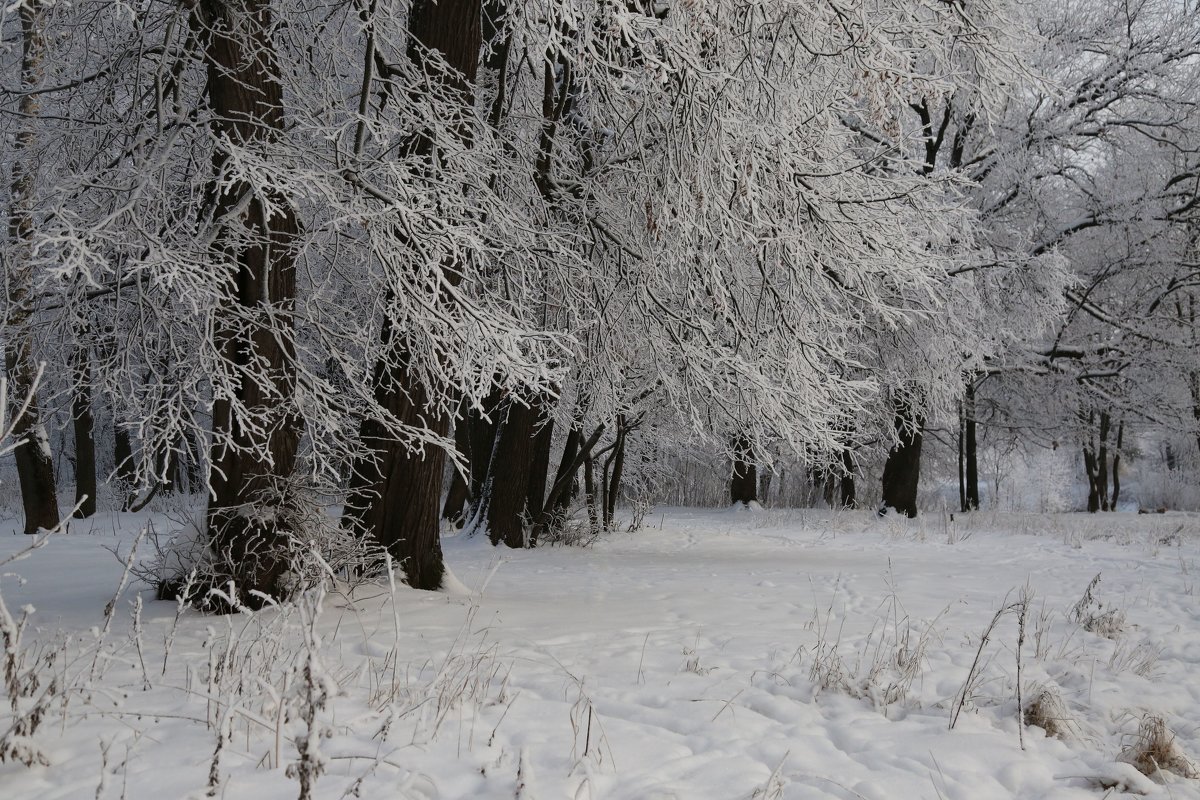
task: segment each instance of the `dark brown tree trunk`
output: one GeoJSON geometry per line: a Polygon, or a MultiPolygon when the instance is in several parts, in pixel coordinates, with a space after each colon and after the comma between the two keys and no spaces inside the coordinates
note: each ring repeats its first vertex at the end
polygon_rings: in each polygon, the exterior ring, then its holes
{"type": "Polygon", "coordinates": [[[1090,447],[1085,446],[1083,450],[1084,465],[1088,483],[1088,489],[1087,512],[1094,513],[1101,509],[1100,491],[1097,478],[1098,472],[1096,457],[1090,447]]]}
{"type": "Polygon", "coordinates": [[[757,502],[757,468],[752,459],[752,453],[749,440],[744,436],[739,436],[735,441],[733,451],[733,465],[730,486],[731,502],[735,504],[757,502]]]}
{"type": "MultiPolygon", "coordinates": [[[[350,529],[373,536],[384,546],[404,572],[406,582],[415,589],[440,589],[444,573],[440,537],[440,500],[445,454],[441,449],[426,446],[424,452],[413,452],[395,439],[381,422],[369,417],[361,424],[361,442],[372,454],[355,464],[351,490],[347,497],[344,519],[350,529]]],[[[389,367],[389,376],[380,376],[375,396],[380,405],[404,425],[426,429],[435,435],[444,436],[448,429],[449,419],[429,412],[429,398],[424,386],[403,367],[411,358],[407,351],[392,343],[389,335],[388,343],[400,364],[389,367]],[[393,378],[408,390],[399,392],[391,382],[393,378]]],[[[390,331],[390,326],[385,320],[385,330],[390,331]]]]}
{"type": "MultiPolygon", "coordinates": [[[[421,589],[440,589],[444,571],[440,541],[440,504],[445,452],[431,447],[414,453],[391,439],[379,421],[367,418],[361,427],[362,441],[371,453],[356,466],[359,484],[347,499],[346,519],[362,533],[373,534],[402,566],[409,586],[421,589]]],[[[408,26],[412,38],[407,49],[408,56],[438,90],[458,97],[464,110],[470,108],[482,41],[480,0],[414,0],[409,11],[408,26]],[[427,55],[434,52],[439,53],[450,71],[444,71],[437,61],[427,55]]],[[[415,356],[395,331],[390,320],[385,319],[381,333],[385,357],[376,367],[376,400],[405,425],[425,428],[437,436],[445,436],[449,429],[449,418],[437,411],[433,396],[441,387],[425,387],[413,368],[415,356]]],[[[422,131],[415,136],[409,148],[417,155],[432,156],[434,144],[428,134],[422,131]]],[[[456,286],[463,273],[457,264],[444,264],[445,280],[456,286]]],[[[465,142],[470,137],[464,120],[460,133],[465,142]]]]}
{"type": "MultiPolygon", "coordinates": [[[[36,143],[35,125],[41,111],[39,94],[31,92],[22,95],[18,105],[20,121],[6,158],[11,165],[11,192],[8,228],[10,247],[6,278],[7,315],[4,321],[5,363],[9,386],[9,413],[17,415],[28,400],[25,410],[12,423],[13,441],[20,443],[14,452],[24,511],[24,533],[29,534],[56,528],[60,521],[52,457],[37,395],[38,369],[33,360],[32,335],[28,325],[32,310],[33,273],[31,243],[34,230],[34,214],[37,155],[32,151],[36,143]]],[[[20,86],[30,89],[42,88],[45,66],[44,7],[40,0],[30,0],[18,6],[22,38],[20,86]]]]}
{"type": "Polygon", "coordinates": [[[576,475],[581,462],[577,457],[584,443],[583,430],[583,420],[590,402],[589,397],[585,394],[578,399],[573,415],[572,424],[565,441],[562,455],[555,477],[555,485],[569,478],[566,488],[555,497],[550,499],[549,504],[556,516],[565,516],[571,501],[578,493],[578,488],[576,475]]]}
{"type": "MultiPolygon", "coordinates": [[[[81,340],[75,351],[75,390],[72,403],[72,410],[76,457],[76,489],[74,518],[89,518],[96,513],[97,476],[94,437],[94,419],[92,405],[93,399],[90,348],[81,340]]],[[[81,331],[85,336],[87,331],[81,331]]]]}
{"type": "MultiPolygon", "coordinates": [[[[977,437],[976,402],[976,391],[973,384],[967,383],[964,406],[964,434],[965,480],[965,504],[963,511],[978,510],[980,506],[977,437]]],[[[993,508],[995,502],[993,498],[993,508]]]]}
{"type": "Polygon", "coordinates": [[[843,469],[840,484],[840,495],[841,507],[845,509],[854,509],[856,505],[855,469],[854,458],[849,448],[845,448],[842,452],[842,465],[843,469]]]}
{"type": "MultiPolygon", "coordinates": [[[[277,508],[286,504],[287,482],[292,475],[300,433],[298,422],[290,411],[295,383],[291,317],[296,288],[294,244],[300,230],[288,198],[275,192],[270,198],[258,196],[254,186],[225,178],[229,156],[218,148],[213,160],[214,178],[208,199],[218,233],[212,251],[215,269],[228,271],[230,311],[214,321],[214,342],[222,357],[223,380],[234,388],[235,398],[218,397],[213,408],[212,478],[207,521],[211,545],[221,567],[236,584],[241,601],[255,606],[264,602],[251,592],[278,597],[287,591],[282,581],[290,566],[287,545],[289,533],[273,513],[253,513],[256,508],[277,508]],[[255,425],[246,425],[242,413],[256,416],[255,425]]],[[[279,140],[284,130],[281,80],[271,35],[273,24],[269,0],[200,0],[192,19],[205,52],[208,103],[213,114],[213,133],[239,146],[253,148],[279,140]]]]}
{"type": "Polygon", "coordinates": [[[470,453],[469,462],[470,470],[469,492],[471,507],[470,517],[476,517],[481,510],[481,504],[493,457],[498,429],[498,417],[501,412],[502,395],[498,388],[493,388],[484,399],[482,410],[471,408],[467,410],[467,429],[470,453]]]}
{"type": "Polygon", "coordinates": [[[512,398],[497,437],[491,471],[483,501],[485,507],[489,539],[494,544],[503,543],[512,549],[528,546],[528,520],[525,515],[529,492],[529,481],[534,452],[534,409],[512,398]]]}
{"type": "Polygon", "coordinates": [[[914,418],[905,407],[897,410],[895,422],[899,441],[890,451],[882,475],[883,512],[889,507],[912,518],[917,516],[917,500],[924,421],[918,417],[914,418]]]}
{"type": "Polygon", "coordinates": [[[617,431],[613,449],[606,460],[604,468],[605,482],[605,502],[603,520],[604,528],[608,530],[612,526],[622,478],[625,453],[625,448],[628,431],[625,414],[617,414],[617,431]]]}

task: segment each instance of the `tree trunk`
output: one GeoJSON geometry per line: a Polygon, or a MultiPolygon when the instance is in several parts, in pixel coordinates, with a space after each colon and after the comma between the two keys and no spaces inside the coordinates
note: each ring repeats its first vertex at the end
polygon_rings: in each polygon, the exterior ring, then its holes
{"type": "Polygon", "coordinates": [[[1123,445],[1124,422],[1121,420],[1118,425],[1118,429],[1112,464],[1112,484],[1113,490],[1109,510],[1116,511],[1119,500],[1121,487],[1120,484],[1120,475],[1119,471],[1121,458],[1121,449],[1123,445]]]}
{"type": "Polygon", "coordinates": [[[895,422],[899,441],[890,451],[884,467],[882,482],[883,506],[880,511],[881,515],[889,506],[913,519],[917,516],[917,501],[924,420],[912,417],[905,409],[898,409],[895,422]]]}
{"type": "Polygon", "coordinates": [[[1097,472],[1096,485],[1099,496],[1099,505],[1101,511],[1110,511],[1108,488],[1108,436],[1110,429],[1110,414],[1106,411],[1100,413],[1099,434],[1099,446],[1096,457],[1096,466],[1097,472]]]}
{"type": "Polygon", "coordinates": [[[739,435],[734,444],[734,456],[730,487],[731,502],[735,504],[739,503],[746,504],[757,501],[757,466],[752,460],[752,453],[749,439],[743,435],[739,435]]]}
{"type": "MultiPolygon", "coordinates": [[[[59,523],[58,501],[48,437],[37,395],[38,368],[33,361],[33,339],[28,325],[32,310],[33,272],[31,242],[35,227],[34,214],[37,154],[32,151],[36,141],[35,125],[40,113],[40,95],[31,92],[22,95],[18,105],[20,121],[7,158],[11,165],[11,206],[9,211],[8,232],[11,249],[5,276],[8,314],[4,321],[5,365],[8,377],[10,413],[16,414],[28,397],[29,402],[23,414],[12,422],[13,441],[21,443],[14,452],[23,505],[25,534],[35,534],[41,529],[54,529],[59,523]]],[[[28,0],[18,6],[22,37],[21,86],[29,90],[41,88],[44,76],[45,43],[43,34],[44,6],[40,0],[28,0]]]]}
{"type": "Polygon", "coordinates": [[[471,408],[467,410],[467,423],[470,455],[469,460],[469,493],[471,508],[468,518],[473,518],[481,514],[485,485],[489,476],[499,427],[498,418],[501,411],[502,396],[499,388],[493,388],[484,399],[482,410],[471,408]]]}
{"type": "Polygon", "coordinates": [[[841,507],[845,509],[854,509],[856,505],[855,468],[854,459],[849,447],[842,450],[842,460],[843,470],[840,483],[841,507]]]}
{"type": "Polygon", "coordinates": [[[1099,511],[1101,506],[1100,495],[1097,478],[1097,471],[1096,457],[1090,447],[1085,446],[1083,450],[1084,465],[1088,483],[1088,489],[1087,512],[1094,513],[1099,511]]]}
{"type": "MultiPolygon", "coordinates": [[[[445,454],[441,449],[426,446],[423,451],[412,452],[399,441],[376,418],[366,418],[361,425],[361,442],[371,453],[355,464],[352,486],[346,501],[344,521],[350,529],[377,538],[404,572],[406,582],[414,589],[440,589],[444,573],[440,536],[440,503],[445,454]]],[[[404,425],[426,429],[438,436],[445,436],[450,422],[446,417],[429,411],[430,399],[422,383],[407,371],[412,357],[404,346],[391,342],[391,323],[385,322],[386,345],[392,350],[398,363],[378,369],[387,369],[387,376],[377,376],[376,401],[404,425]]]]}
{"type": "MultiPolygon", "coordinates": [[[[427,447],[415,453],[389,438],[381,422],[369,418],[362,423],[362,442],[371,451],[356,467],[360,484],[347,499],[346,519],[361,532],[373,534],[402,566],[410,587],[422,589],[440,589],[444,572],[440,539],[440,504],[445,455],[443,450],[427,447]]],[[[411,37],[406,54],[438,89],[459,99],[464,110],[470,108],[482,42],[480,0],[414,0],[409,10],[408,25],[411,37]],[[435,51],[441,54],[449,72],[426,55],[435,51]]],[[[449,417],[437,411],[436,395],[442,388],[423,385],[413,367],[414,355],[387,318],[381,329],[384,356],[376,367],[376,400],[403,424],[424,429],[443,438],[449,429],[449,417]]],[[[432,155],[434,144],[427,132],[418,130],[409,147],[416,155],[432,155]]],[[[443,264],[444,278],[452,287],[461,281],[462,271],[458,264],[443,264]]],[[[464,142],[470,137],[465,120],[459,134],[464,142]]]]}
{"type": "Polygon", "coordinates": [[[957,474],[960,512],[966,513],[968,509],[966,498],[965,469],[965,418],[963,402],[959,401],[957,405],[957,423],[958,423],[956,440],[957,460],[957,474]]]}
{"type": "MultiPolygon", "coordinates": [[[[252,592],[278,597],[288,590],[282,582],[291,564],[287,552],[290,533],[274,511],[287,503],[286,481],[291,477],[300,435],[299,423],[290,411],[295,384],[294,350],[291,317],[296,288],[294,244],[300,229],[289,199],[275,192],[269,198],[257,196],[255,186],[224,178],[230,156],[218,148],[213,159],[214,180],[209,190],[209,203],[218,232],[212,251],[214,268],[228,273],[228,310],[214,319],[214,343],[221,355],[222,382],[233,387],[233,397],[217,396],[213,411],[211,494],[207,518],[210,541],[222,570],[237,584],[241,601],[255,606],[264,602],[252,592]],[[255,425],[248,425],[244,415],[254,415],[255,425]]],[[[207,61],[207,100],[213,114],[212,127],[218,139],[252,148],[279,140],[284,130],[281,79],[271,36],[274,25],[268,0],[201,0],[192,18],[207,61]]]]}
{"type": "Polygon", "coordinates": [[[964,406],[964,435],[965,483],[965,505],[963,511],[979,510],[980,505],[977,436],[976,405],[976,391],[973,384],[967,383],[964,406]]]}
{"type": "Polygon", "coordinates": [[[528,545],[526,509],[529,494],[531,466],[534,455],[534,424],[535,410],[513,398],[508,401],[508,409],[497,437],[493,466],[484,500],[489,538],[494,545],[502,542],[510,548],[522,548],[528,545]]]}
{"type": "Polygon", "coordinates": [[[611,528],[613,521],[622,478],[625,453],[625,448],[628,431],[625,414],[617,414],[617,431],[612,453],[606,459],[604,471],[606,482],[605,492],[604,523],[605,530],[611,528]]]}
{"type": "MultiPolygon", "coordinates": [[[[73,396],[72,411],[76,456],[76,489],[74,518],[88,518],[96,513],[97,477],[94,436],[94,418],[92,408],[93,393],[92,388],[90,349],[84,342],[85,338],[75,348],[75,391],[73,396]]],[[[86,338],[86,329],[81,332],[86,338]]]]}
{"type": "Polygon", "coordinates": [[[584,443],[583,428],[584,417],[590,404],[590,397],[585,393],[581,393],[573,413],[572,424],[566,439],[561,459],[555,477],[555,486],[569,476],[569,482],[564,490],[559,493],[557,497],[550,499],[550,505],[555,515],[564,518],[571,502],[578,493],[578,487],[576,475],[580,461],[577,457],[584,443]]]}

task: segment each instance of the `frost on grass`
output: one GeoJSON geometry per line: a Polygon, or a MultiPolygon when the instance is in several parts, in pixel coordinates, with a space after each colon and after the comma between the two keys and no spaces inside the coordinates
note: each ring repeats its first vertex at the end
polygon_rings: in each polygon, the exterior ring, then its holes
{"type": "MultiPolygon", "coordinates": [[[[293,798],[612,797],[779,798],[796,796],[931,797],[930,775],[944,797],[1003,800],[1123,787],[1138,791],[1165,780],[1174,798],[1200,798],[1192,759],[1200,716],[1188,703],[1188,671],[1200,640],[1183,586],[1189,576],[1149,550],[1115,540],[1088,540],[1082,552],[1062,543],[1058,535],[987,530],[981,521],[956,545],[896,538],[864,515],[735,521],[722,512],[679,512],[637,536],[602,537],[589,549],[544,548],[502,561],[479,539],[447,537],[447,558],[467,590],[458,594],[416,592],[383,577],[351,587],[340,579],[285,604],[220,617],[204,616],[186,604],[115,594],[130,560],[131,531],[118,540],[126,561],[118,568],[97,537],[58,537],[29,565],[27,585],[3,578],[13,675],[35,674],[41,685],[33,697],[23,676],[0,708],[0,734],[12,727],[11,693],[25,715],[53,678],[57,684],[32,737],[8,736],[13,759],[0,766],[0,782],[16,796],[39,796],[49,783],[61,795],[117,798],[128,780],[128,796],[293,798]],[[1086,634],[1070,612],[1100,566],[1139,636],[1110,640],[1086,634]],[[88,605],[55,597],[64,577],[92,599],[88,605]],[[1149,708],[1165,723],[1134,736],[1144,713],[1149,708]],[[1138,583],[1147,570],[1118,568],[1132,559],[1155,569],[1153,584],[1138,583]],[[1029,593],[1010,594],[1027,581],[1037,590],[1038,612],[1029,593]],[[73,635],[59,636],[46,621],[60,619],[73,635]],[[28,603],[40,610],[22,624],[19,609],[28,603]],[[1015,544],[1042,549],[1033,560],[1015,544]],[[947,715],[958,712],[959,725],[948,731],[947,715]]],[[[1197,542],[1189,536],[1180,555],[1195,559],[1197,542]]]]}
{"type": "Polygon", "coordinates": [[[1082,596],[1072,608],[1069,616],[1072,622],[1077,623],[1087,631],[1109,639],[1116,639],[1125,629],[1126,620],[1125,615],[1119,608],[1101,602],[1095,594],[1102,575],[1098,573],[1089,583],[1082,596]]]}
{"type": "Polygon", "coordinates": [[[1170,730],[1162,717],[1154,714],[1147,714],[1142,719],[1137,732],[1118,760],[1131,764],[1143,774],[1153,779],[1161,781],[1165,780],[1164,772],[1188,779],[1200,779],[1200,768],[1178,745],[1175,733],[1170,730]]]}
{"type": "Polygon", "coordinates": [[[1047,736],[1067,741],[1078,738],[1079,734],[1077,723],[1058,691],[1053,686],[1043,686],[1033,694],[1025,708],[1023,721],[1025,725],[1038,727],[1044,730],[1047,736]]]}

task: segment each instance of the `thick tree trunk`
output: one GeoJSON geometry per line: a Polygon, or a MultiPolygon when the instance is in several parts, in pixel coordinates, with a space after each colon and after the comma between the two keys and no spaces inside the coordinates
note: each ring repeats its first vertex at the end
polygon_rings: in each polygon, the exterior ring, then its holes
{"type": "MultiPolygon", "coordinates": [[[[385,547],[404,572],[406,582],[416,589],[436,589],[441,587],[444,571],[440,539],[440,503],[445,454],[441,449],[426,446],[423,452],[412,452],[392,436],[381,422],[370,417],[361,424],[361,442],[371,453],[356,464],[352,486],[346,501],[344,520],[350,529],[373,537],[385,547]]],[[[377,401],[403,425],[426,429],[438,437],[448,433],[449,419],[431,412],[429,398],[424,386],[406,370],[411,357],[405,349],[397,347],[395,353],[398,363],[388,367],[388,376],[379,376],[376,392],[377,401]],[[399,392],[396,384],[407,388],[399,392]]],[[[385,331],[390,331],[390,325],[385,321],[385,331]]]]}
{"type": "MultiPolygon", "coordinates": [[[[22,95],[18,107],[20,122],[8,155],[12,178],[8,230],[11,249],[6,271],[7,316],[4,321],[5,363],[9,385],[9,410],[15,415],[28,398],[27,408],[13,423],[13,440],[21,443],[14,452],[24,511],[24,533],[33,534],[42,529],[54,529],[59,523],[58,501],[49,442],[36,392],[38,369],[33,361],[32,336],[29,326],[33,284],[31,241],[34,230],[34,211],[37,155],[32,151],[36,141],[34,127],[41,112],[39,95],[31,92],[22,95]]],[[[44,6],[40,0],[30,0],[18,6],[22,35],[21,86],[28,89],[40,89],[44,75],[45,44],[43,32],[44,6]]]]}
{"type": "Polygon", "coordinates": [[[76,485],[74,518],[88,518],[96,513],[97,477],[94,436],[94,419],[92,407],[92,385],[90,348],[81,342],[75,349],[75,390],[72,403],[72,410],[76,457],[76,485]]]}
{"type": "MultiPolygon", "coordinates": [[[[440,504],[445,455],[443,450],[428,447],[413,453],[388,437],[381,422],[368,418],[362,425],[362,443],[371,451],[356,467],[359,486],[347,499],[346,519],[362,533],[374,535],[401,565],[410,586],[421,589],[440,588],[444,572],[440,542],[440,504]]],[[[482,42],[480,0],[414,0],[409,11],[408,24],[411,37],[407,50],[408,57],[427,75],[427,82],[459,99],[464,110],[470,108],[482,42]],[[451,71],[447,71],[427,55],[432,52],[438,52],[451,71]]],[[[434,396],[441,388],[424,386],[413,367],[414,355],[387,318],[381,330],[384,357],[376,367],[376,400],[403,424],[425,428],[439,437],[449,431],[449,418],[438,411],[434,396]]],[[[409,146],[415,155],[433,155],[434,142],[425,131],[418,131],[409,146]]],[[[454,286],[461,280],[462,270],[456,264],[444,264],[445,279],[454,286]]],[[[469,137],[465,115],[460,134],[465,142],[469,137]]]]}
{"type": "Polygon", "coordinates": [[[735,504],[757,502],[757,466],[752,460],[752,454],[749,440],[744,436],[739,436],[734,443],[733,454],[733,465],[730,486],[731,502],[735,504]]]}
{"type": "MultiPolygon", "coordinates": [[[[258,196],[256,187],[224,178],[229,156],[217,149],[209,203],[219,230],[212,252],[215,268],[228,271],[230,291],[226,301],[231,309],[214,320],[214,342],[222,356],[223,381],[233,388],[234,397],[217,397],[213,410],[211,493],[207,521],[211,545],[221,567],[236,584],[241,601],[255,606],[263,601],[251,592],[278,597],[288,590],[282,581],[290,566],[287,550],[289,534],[275,513],[254,513],[254,508],[277,508],[286,503],[286,482],[292,474],[301,431],[290,410],[295,382],[294,350],[290,319],[296,291],[294,242],[300,230],[288,198],[277,194],[268,198],[258,196]],[[246,425],[242,414],[255,415],[255,426],[246,425]]],[[[280,75],[271,38],[273,26],[269,0],[201,0],[192,19],[205,50],[208,102],[213,114],[213,133],[240,146],[251,147],[279,140],[284,128],[280,75]]]]}
{"type": "Polygon", "coordinates": [[[509,399],[507,412],[497,437],[491,472],[484,500],[489,538],[494,545],[502,543],[512,548],[521,548],[528,545],[526,509],[529,493],[530,472],[534,454],[534,409],[514,399],[509,399]]]}
{"type": "Polygon", "coordinates": [[[470,453],[469,460],[469,495],[471,508],[468,518],[475,518],[483,511],[482,504],[494,453],[499,425],[498,418],[501,412],[502,395],[498,388],[493,388],[483,400],[483,410],[472,408],[468,409],[466,417],[470,453]]]}
{"type": "Polygon", "coordinates": [[[882,478],[883,507],[880,514],[890,507],[912,518],[917,516],[917,500],[924,421],[920,418],[910,419],[906,410],[902,409],[897,411],[896,424],[899,441],[891,450],[886,461],[882,478]]]}

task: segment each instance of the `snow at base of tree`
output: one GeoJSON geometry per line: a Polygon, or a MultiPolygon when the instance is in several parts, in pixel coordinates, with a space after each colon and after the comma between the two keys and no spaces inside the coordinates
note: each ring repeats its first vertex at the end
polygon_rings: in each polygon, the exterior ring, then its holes
{"type": "MultiPolygon", "coordinates": [[[[132,539],[147,520],[166,530],[169,521],[147,515],[102,516],[77,523],[22,561],[5,566],[0,588],[7,609],[36,606],[21,645],[26,667],[50,652],[58,657],[38,675],[41,687],[57,684],[30,744],[48,765],[0,764],[4,798],[295,798],[302,773],[312,779],[312,797],[523,798],[1099,798],[1112,791],[1167,798],[1200,798],[1200,782],[1184,776],[1200,753],[1200,608],[1195,601],[1200,562],[1200,515],[974,514],[876,518],[872,512],[657,510],[641,532],[610,534],[587,548],[494,549],[481,537],[450,536],[444,547],[457,592],[420,592],[378,581],[257,614],[208,617],[153,599],[152,591],[134,581],[119,597],[108,634],[103,609],[118,587],[132,539]],[[1147,730],[1169,733],[1155,752],[1173,759],[1150,777],[1140,772],[1147,730]]],[[[0,530],[0,561],[30,541],[0,530]]],[[[12,722],[7,695],[0,711],[0,736],[12,722]]]]}

